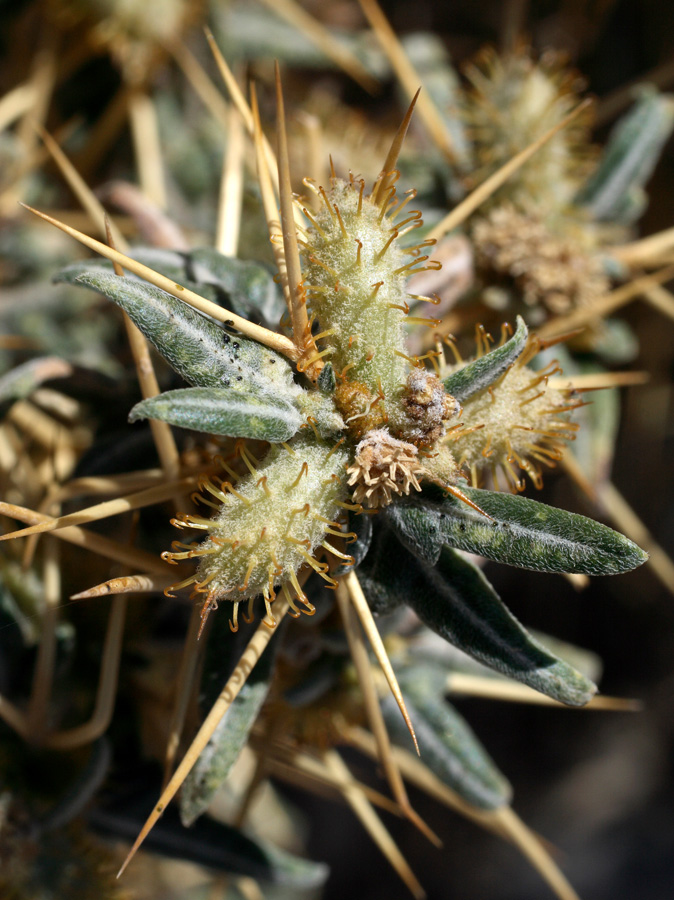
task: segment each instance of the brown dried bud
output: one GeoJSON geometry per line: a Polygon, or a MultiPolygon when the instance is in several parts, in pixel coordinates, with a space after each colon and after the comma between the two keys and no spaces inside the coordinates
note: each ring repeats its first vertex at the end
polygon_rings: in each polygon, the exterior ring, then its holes
{"type": "Polygon", "coordinates": [[[390,505],[394,495],[408,495],[412,489],[421,490],[417,477],[425,471],[418,458],[418,450],[414,445],[393,438],[386,429],[377,429],[372,431],[357,445],[355,461],[347,470],[349,485],[355,485],[353,501],[369,508],[376,508],[390,505]]]}
{"type": "Polygon", "coordinates": [[[445,423],[459,413],[461,408],[457,401],[446,392],[439,378],[425,369],[415,368],[408,377],[403,402],[408,417],[411,421],[404,431],[405,438],[417,446],[433,446],[445,433],[445,423]]]}

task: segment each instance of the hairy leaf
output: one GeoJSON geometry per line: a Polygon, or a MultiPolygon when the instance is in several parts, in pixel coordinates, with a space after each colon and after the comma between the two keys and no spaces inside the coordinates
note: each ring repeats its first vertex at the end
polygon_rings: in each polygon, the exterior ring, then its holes
{"type": "Polygon", "coordinates": [[[190,826],[207,810],[217,790],[221,787],[246,743],[269,690],[272,658],[271,653],[265,653],[250,675],[217,727],[197,762],[188,775],[181,789],[180,800],[181,820],[185,826],[190,826]]]}
{"type": "Polygon", "coordinates": [[[331,395],[334,393],[336,386],[336,378],[334,370],[331,363],[329,361],[323,368],[320,373],[317,380],[317,384],[319,388],[324,394],[331,395]]]}
{"type": "Polygon", "coordinates": [[[584,706],[596,692],[596,686],[573,667],[547,650],[531,636],[508,610],[478,567],[450,548],[444,548],[435,567],[431,568],[419,562],[414,563],[421,571],[417,583],[408,594],[407,601],[425,625],[476,660],[563,703],[574,706],[584,706]]]}
{"type": "Polygon", "coordinates": [[[408,602],[409,592],[423,585],[418,562],[413,555],[407,553],[391,530],[386,527],[375,530],[370,549],[359,567],[358,576],[370,607],[376,614],[385,614],[408,602]]]}
{"type": "MultiPolygon", "coordinates": [[[[454,790],[468,803],[482,809],[493,809],[508,803],[512,794],[511,786],[497,768],[465,721],[456,710],[443,700],[441,695],[429,689],[417,670],[406,673],[412,677],[400,680],[409,713],[414,725],[418,741],[423,750],[423,762],[440,780],[454,790]]],[[[407,729],[393,698],[387,695],[382,704],[382,709],[389,732],[393,741],[409,749],[413,746],[407,729]]]]}
{"type": "Polygon", "coordinates": [[[275,393],[296,393],[297,389],[292,383],[292,369],[285,359],[275,352],[252,340],[230,333],[184,303],[152,285],[137,279],[102,271],[88,271],[78,274],[75,282],[89,287],[107,296],[121,307],[173,368],[190,383],[203,387],[227,387],[247,393],[251,383],[264,390],[275,393]]]}
{"type": "MultiPolygon", "coordinates": [[[[186,252],[147,247],[133,248],[130,256],[183,286],[193,290],[213,302],[230,310],[243,317],[275,329],[285,309],[285,305],[280,288],[274,283],[272,274],[266,267],[257,263],[224,256],[211,248],[201,248],[186,252]]],[[[88,260],[71,264],[59,273],[57,280],[74,283],[81,274],[94,271],[112,273],[112,264],[106,260],[88,260]]],[[[126,277],[138,280],[136,276],[128,273],[126,277]]]]}
{"type": "Polygon", "coordinates": [[[275,399],[261,392],[256,393],[251,390],[245,395],[221,388],[197,387],[166,392],[142,401],[134,406],[129,415],[130,421],[147,418],[156,419],[180,427],[207,433],[262,440],[273,442],[286,441],[296,433],[302,424],[302,418],[295,407],[280,399],[275,399]]]}
{"type": "MultiPolygon", "coordinates": [[[[301,858],[278,848],[268,841],[257,838],[204,815],[189,829],[183,828],[176,808],[170,804],[146,838],[145,847],[150,851],[175,859],[185,859],[210,868],[239,875],[244,875],[273,884],[286,886],[295,891],[316,890],[326,881],[329,871],[326,865],[301,858]]],[[[117,804],[95,809],[87,817],[96,831],[116,838],[131,841],[135,838],[156,801],[156,788],[153,784],[151,792],[137,792],[117,804]]]]}
{"type": "Polygon", "coordinates": [[[490,386],[517,360],[525,346],[528,335],[527,327],[523,319],[518,316],[515,334],[503,345],[495,348],[483,356],[476,359],[449,375],[443,382],[446,391],[461,403],[490,386]]]}
{"type": "Polygon", "coordinates": [[[359,570],[359,576],[369,602],[375,612],[386,612],[401,604],[408,604],[426,626],[457,648],[484,665],[568,705],[583,706],[597,690],[593,683],[572,667],[539,644],[511,614],[480,570],[454,550],[444,547],[435,567],[407,553],[390,533],[379,537],[373,550],[359,570]]]}
{"type": "Polygon", "coordinates": [[[600,164],[576,197],[576,203],[587,208],[594,218],[605,221],[631,221],[643,210],[645,199],[642,189],[652,172],[674,125],[674,97],[660,94],[651,88],[645,90],[636,104],[617,124],[611,134],[600,164]]]}
{"type": "Polygon", "coordinates": [[[427,486],[421,494],[391,505],[382,512],[404,545],[421,558],[434,563],[439,557],[442,546],[447,545],[514,566],[538,571],[580,573],[591,575],[616,574],[631,570],[646,561],[648,555],[626,537],[591,519],[519,496],[465,487],[463,492],[491,518],[482,515],[461,501],[432,486],[427,486]]]}
{"type": "Polygon", "coordinates": [[[196,249],[187,254],[187,274],[197,285],[214,287],[219,295],[216,301],[246,318],[261,322],[275,330],[286,308],[281,289],[274,281],[272,272],[259,263],[222,255],[214,249],[206,247],[196,249]]]}

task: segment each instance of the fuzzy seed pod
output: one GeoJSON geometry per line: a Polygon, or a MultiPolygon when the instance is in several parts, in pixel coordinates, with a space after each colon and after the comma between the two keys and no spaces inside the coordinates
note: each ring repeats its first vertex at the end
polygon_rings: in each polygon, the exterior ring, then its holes
{"type": "Polygon", "coordinates": [[[395,187],[388,187],[381,202],[375,202],[374,195],[364,196],[364,182],[345,182],[333,177],[330,191],[319,190],[324,206],[314,219],[305,250],[305,287],[311,312],[317,317],[332,355],[330,359],[343,384],[336,394],[336,401],[353,436],[359,438],[369,430],[386,424],[392,432],[403,438],[410,423],[402,400],[411,363],[403,353],[405,317],[409,310],[406,280],[428,256],[417,256],[423,246],[402,250],[397,242],[400,237],[420,224],[420,213],[409,213],[395,197],[395,187]]]}
{"type": "MultiPolygon", "coordinates": [[[[465,101],[464,116],[473,143],[477,164],[471,176],[471,184],[478,184],[565,117],[578,102],[584,83],[574,71],[565,68],[559,55],[551,52],[543,55],[537,64],[524,47],[504,57],[489,47],[465,71],[473,86],[465,101]]],[[[523,209],[539,209],[549,214],[566,208],[593,167],[594,151],[587,139],[592,116],[586,112],[554,137],[495,194],[493,202],[501,202],[506,196],[523,209]]]]}
{"type": "Polygon", "coordinates": [[[220,601],[229,600],[235,604],[233,627],[236,627],[237,602],[263,595],[268,604],[275,596],[277,586],[291,584],[300,599],[305,599],[295,575],[307,563],[326,578],[327,564],[315,561],[314,554],[321,547],[340,555],[326,540],[327,535],[343,533],[336,521],[347,493],[345,474],[348,454],[341,444],[333,445],[315,440],[313,436],[295,437],[291,443],[273,445],[259,464],[241,443],[237,448],[250,473],[236,482],[236,488],[226,479],[216,485],[215,478],[202,483],[202,488],[221,505],[213,520],[186,515],[173,523],[182,527],[193,527],[208,531],[208,538],[197,546],[174,544],[174,552],[163,554],[170,561],[200,557],[198,572],[180,587],[194,582],[196,591],[207,595],[205,609],[214,608],[220,601]]]}
{"type": "Polygon", "coordinates": [[[526,364],[539,352],[540,343],[536,337],[530,337],[529,342],[519,358],[496,383],[465,401],[461,426],[450,432],[445,440],[449,443],[459,465],[469,469],[473,483],[477,484],[480,472],[486,469],[491,473],[495,486],[499,490],[498,470],[503,473],[508,488],[518,491],[524,489],[524,481],[517,476],[517,467],[525,472],[537,488],[542,487],[542,466],[552,468],[561,459],[566,442],[574,440],[578,424],[569,421],[569,412],[583,404],[571,392],[556,389],[548,385],[548,378],[562,372],[556,360],[540,371],[531,370],[526,364]]]}

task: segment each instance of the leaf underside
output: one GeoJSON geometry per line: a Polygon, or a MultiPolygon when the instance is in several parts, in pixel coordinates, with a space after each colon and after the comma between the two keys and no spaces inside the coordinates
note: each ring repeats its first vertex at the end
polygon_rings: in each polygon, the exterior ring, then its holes
{"type": "MultiPolygon", "coordinates": [[[[492,809],[508,804],[512,795],[511,786],[497,768],[463,718],[442,696],[430,691],[419,671],[411,670],[400,679],[406,705],[413,722],[418,741],[423,750],[423,764],[444,783],[454,790],[468,803],[481,809],[492,809]]],[[[413,750],[411,738],[393,698],[388,695],[382,703],[382,710],[392,741],[413,750]]]]}

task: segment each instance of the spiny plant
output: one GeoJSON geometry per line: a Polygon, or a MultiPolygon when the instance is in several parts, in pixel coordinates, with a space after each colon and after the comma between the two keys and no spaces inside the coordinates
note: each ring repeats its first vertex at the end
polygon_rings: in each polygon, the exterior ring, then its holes
{"type": "MultiPolygon", "coordinates": [[[[644,88],[631,111],[618,123],[602,153],[589,142],[593,113],[588,105],[570,125],[550,140],[532,160],[494,194],[473,221],[471,232],[478,267],[485,273],[487,284],[514,300],[520,296],[530,311],[526,320],[539,323],[544,315],[561,315],[579,308],[589,309],[609,291],[611,279],[626,274],[611,256],[613,248],[629,235],[629,227],[643,211],[645,203],[643,185],[650,176],[674,122],[672,98],[644,88]]],[[[584,80],[566,65],[560,54],[546,52],[536,62],[530,50],[523,46],[501,55],[488,47],[464,70],[471,86],[463,92],[461,104],[473,165],[468,184],[483,180],[562,118],[580,101],[584,80]]]]}
{"type": "MultiPolygon", "coordinates": [[[[472,320],[476,304],[483,303],[483,318],[493,328],[504,311],[523,315],[528,324],[538,327],[551,318],[546,335],[582,328],[586,331],[573,345],[611,362],[625,362],[634,356],[635,340],[623,324],[604,317],[644,291],[656,303],[657,286],[672,277],[669,267],[655,273],[652,282],[637,277],[612,294],[610,283],[668,262],[660,252],[669,239],[664,232],[657,241],[629,244],[631,226],[646,207],[645,187],[674,123],[672,98],[647,85],[639,91],[632,109],[616,124],[602,153],[588,141],[594,105],[588,98],[580,102],[585,80],[565,65],[561,54],[545,50],[538,59],[523,40],[499,53],[488,47],[464,68],[468,84],[463,87],[445,49],[437,43],[398,39],[375,0],[359,0],[405,92],[411,95],[420,83],[428,90],[419,115],[441,158],[434,158],[438,178],[446,180],[450,198],[479,185],[466,199],[468,211],[462,202],[428,232],[438,240],[448,234],[446,252],[461,256],[452,231],[463,224],[473,248],[475,273],[465,261],[466,277],[476,275],[473,292],[464,293],[449,330],[457,330],[464,319],[472,320]],[[530,159],[524,167],[516,162],[523,153],[530,159]],[[427,83],[419,73],[427,70],[427,83]]],[[[457,301],[454,288],[439,276],[436,285],[446,303],[457,301]]],[[[671,317],[671,305],[658,307],[671,317]]],[[[432,194],[426,202],[436,205],[432,194]]]]}
{"type": "MultiPolygon", "coordinates": [[[[336,589],[347,635],[355,635],[350,615],[360,619],[412,735],[409,710],[371,613],[409,604],[426,627],[485,665],[572,707],[588,704],[597,689],[587,677],[539,644],[510,614],[478,568],[460,550],[531,570],[599,575],[625,572],[643,563],[647,556],[627,538],[589,519],[510,494],[465,485],[461,464],[475,468],[494,451],[501,467],[514,462],[538,479],[535,462],[555,456],[574,432],[565,417],[576,404],[544,393],[545,375],[526,368],[531,349],[524,321],[502,345],[446,372],[439,367],[437,351],[411,358],[404,347],[411,300],[429,300],[407,292],[409,274],[438,264],[430,258],[432,242],[405,243],[406,235],[421,225],[419,213],[407,210],[414,193],[398,196],[395,163],[413,110],[411,106],[370,193],[360,178],[332,176],[329,186],[311,185],[319,203],[313,208],[292,198],[279,85],[279,148],[280,234],[256,109],[253,116],[261,186],[293,337],[271,331],[207,300],[180,276],[191,256],[176,255],[164,274],[59,224],[131,274],[87,262],[70,268],[59,277],[98,291],[119,305],[189,387],[146,398],[132,409],[131,420],[150,419],[222,438],[221,472],[201,478],[199,502],[215,511],[211,518],[189,512],[175,517],[176,527],[201,531],[203,540],[177,546],[163,555],[169,564],[197,560],[199,568],[176,581],[171,590],[190,588],[201,603],[203,628],[215,606],[231,604],[228,629],[237,632],[242,601],[249,622],[261,597],[265,614],[133,847],[133,854],[173,797],[228,711],[244,717],[234,739],[236,755],[249,736],[265,692],[252,694],[254,670],[285,614],[316,613],[304,582],[312,574],[336,589]],[[490,438],[476,450],[470,437],[481,429],[490,438]]],[[[443,705],[435,674],[426,693],[411,672],[407,689],[420,711],[443,705]]],[[[215,278],[229,266],[218,254],[198,252],[215,278]]],[[[415,818],[395,776],[390,776],[399,805],[415,818]]],[[[447,716],[438,714],[427,735],[447,732],[447,716]]]]}

